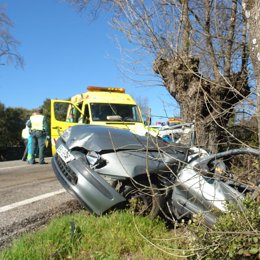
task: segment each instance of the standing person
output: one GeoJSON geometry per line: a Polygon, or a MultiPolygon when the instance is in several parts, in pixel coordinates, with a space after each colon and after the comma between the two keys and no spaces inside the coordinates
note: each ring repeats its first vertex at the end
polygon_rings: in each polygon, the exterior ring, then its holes
{"type": "Polygon", "coordinates": [[[23,154],[22,161],[26,161],[27,160],[28,148],[28,142],[30,134],[29,132],[29,128],[26,124],[26,126],[22,131],[22,137],[25,147],[24,153],[23,154]]]}
{"type": "Polygon", "coordinates": [[[45,145],[45,141],[47,137],[48,133],[47,132],[47,125],[45,116],[41,115],[41,111],[37,110],[32,115],[29,120],[28,119],[27,125],[30,129],[32,140],[31,146],[32,150],[31,158],[27,160],[29,164],[34,164],[35,162],[35,152],[38,145],[39,153],[39,163],[42,164],[46,164],[45,160],[44,159],[45,145]]]}

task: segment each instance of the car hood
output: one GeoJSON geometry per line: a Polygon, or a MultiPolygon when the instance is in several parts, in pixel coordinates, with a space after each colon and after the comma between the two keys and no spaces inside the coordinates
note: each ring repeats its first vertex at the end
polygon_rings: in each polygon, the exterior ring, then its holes
{"type": "Polygon", "coordinates": [[[75,147],[79,147],[98,152],[115,150],[113,151],[126,150],[154,150],[158,151],[162,147],[165,152],[175,153],[179,150],[184,150],[180,146],[176,151],[176,145],[174,148],[167,143],[157,138],[150,136],[141,136],[134,134],[128,130],[110,127],[103,126],[87,125],[77,125],[68,129],[63,133],[62,138],[66,143],[69,149],[73,149],[75,147]]]}

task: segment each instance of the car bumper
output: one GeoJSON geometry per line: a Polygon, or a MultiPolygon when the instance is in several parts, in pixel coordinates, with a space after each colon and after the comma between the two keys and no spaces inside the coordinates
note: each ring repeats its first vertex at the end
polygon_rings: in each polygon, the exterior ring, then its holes
{"type": "Polygon", "coordinates": [[[125,198],[118,193],[107,181],[98,174],[90,169],[87,165],[82,158],[76,159],[68,163],[64,163],[60,157],[56,154],[52,159],[52,166],[56,176],[59,181],[67,191],[73,195],[91,212],[100,215],[119,204],[125,202],[125,198]]]}

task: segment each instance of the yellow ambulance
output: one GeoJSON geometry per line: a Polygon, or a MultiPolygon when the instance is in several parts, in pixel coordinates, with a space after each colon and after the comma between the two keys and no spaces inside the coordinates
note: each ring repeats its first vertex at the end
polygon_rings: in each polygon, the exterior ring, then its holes
{"type": "Polygon", "coordinates": [[[62,100],[51,100],[51,131],[52,153],[53,155],[55,152],[55,144],[58,137],[59,139],[59,134],[69,127],[78,124],[83,124],[102,125],[111,126],[128,129],[137,134],[143,135],[147,132],[140,109],[130,95],[126,94],[124,88],[110,88],[91,86],[87,88],[87,92],[71,97],[70,101],[62,100]]]}

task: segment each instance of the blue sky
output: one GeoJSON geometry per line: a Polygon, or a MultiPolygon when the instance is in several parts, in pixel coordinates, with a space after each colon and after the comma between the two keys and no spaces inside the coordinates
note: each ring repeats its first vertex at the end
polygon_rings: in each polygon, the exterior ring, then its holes
{"type": "MultiPolygon", "coordinates": [[[[159,80],[156,85],[149,87],[136,84],[122,73],[119,67],[124,66],[121,62],[122,58],[119,49],[113,39],[118,33],[108,25],[109,17],[103,16],[90,23],[85,13],[79,13],[69,5],[57,0],[8,0],[0,1],[1,5],[5,7],[7,14],[14,24],[11,33],[20,43],[19,52],[23,56],[25,64],[23,69],[8,65],[0,66],[0,102],[7,107],[21,107],[29,109],[40,107],[46,98],[57,99],[65,99],[78,93],[84,92],[89,85],[119,87],[125,87],[127,93],[136,98],[142,99],[146,97],[152,110],[152,115],[163,116],[178,116],[179,112],[178,107],[166,90],[160,84],[159,80]]],[[[119,45],[130,47],[126,40],[122,40],[119,45]]],[[[154,117],[153,122],[160,120],[154,117]]],[[[135,77],[140,79],[140,75],[135,77]]]]}

